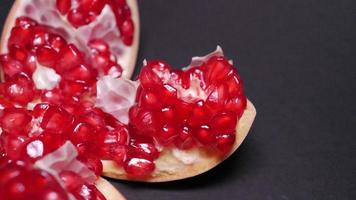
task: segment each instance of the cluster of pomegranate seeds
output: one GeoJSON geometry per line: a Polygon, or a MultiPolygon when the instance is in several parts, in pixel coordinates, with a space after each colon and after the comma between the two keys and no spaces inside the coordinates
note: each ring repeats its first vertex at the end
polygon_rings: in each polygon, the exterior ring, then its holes
{"type": "Polygon", "coordinates": [[[0,115],[0,126],[2,130],[0,137],[1,144],[5,155],[12,159],[25,159],[34,162],[49,153],[55,150],[69,140],[76,146],[79,153],[79,159],[84,163],[99,176],[102,174],[102,164],[100,159],[105,158],[117,161],[119,163],[123,163],[126,156],[126,147],[129,138],[127,128],[114,118],[99,109],[93,108],[89,108],[85,110],[77,110],[76,115],[72,115],[63,108],[45,103],[41,103],[36,105],[32,111],[27,110],[24,108],[7,108],[3,109],[0,115]]]}
{"type": "Polygon", "coordinates": [[[173,146],[183,149],[188,149],[194,147],[202,147],[219,152],[223,155],[229,151],[235,142],[235,134],[237,121],[241,116],[246,106],[246,98],[243,93],[242,84],[241,80],[235,68],[223,56],[213,56],[198,66],[192,66],[184,70],[173,70],[168,64],[161,61],[150,61],[143,68],[139,76],[139,80],[141,84],[137,94],[136,105],[131,108],[130,113],[130,131],[138,138],[150,136],[156,142],[163,146],[173,146]]]}
{"type": "Polygon", "coordinates": [[[51,174],[41,170],[32,168],[32,166],[22,161],[18,160],[10,161],[12,160],[8,160],[0,165],[0,199],[15,200],[40,199],[48,199],[69,200],[68,194],[51,174]]]}
{"type": "Polygon", "coordinates": [[[0,84],[0,95],[4,96],[20,105],[25,105],[35,99],[41,99],[41,101],[59,105],[64,101],[67,107],[74,107],[95,97],[96,89],[96,81],[98,76],[110,74],[116,77],[120,77],[122,70],[111,53],[107,44],[102,39],[93,39],[89,42],[88,46],[90,50],[87,56],[74,45],[66,42],[62,37],[49,27],[43,26],[29,18],[25,17],[19,17],[16,21],[16,25],[12,30],[8,44],[8,54],[0,55],[0,63],[4,73],[5,83],[0,84]]]}
{"type": "Polygon", "coordinates": [[[79,200],[104,200],[106,199],[100,191],[92,184],[86,181],[83,177],[72,171],[64,170],[59,173],[57,179],[50,173],[44,170],[41,170],[31,163],[23,160],[12,160],[2,156],[0,166],[0,199],[15,200],[40,199],[70,200],[70,196],[72,196],[79,200]]]}
{"type": "Polygon", "coordinates": [[[94,21],[96,17],[100,15],[106,5],[110,6],[115,15],[117,26],[121,34],[121,38],[124,44],[130,46],[133,42],[134,29],[134,25],[131,16],[131,12],[125,0],[75,0],[74,2],[71,0],[56,0],[56,5],[58,10],[62,15],[67,16],[68,21],[76,28],[86,25],[94,21]],[[77,5],[71,5],[75,3],[77,5]]]}

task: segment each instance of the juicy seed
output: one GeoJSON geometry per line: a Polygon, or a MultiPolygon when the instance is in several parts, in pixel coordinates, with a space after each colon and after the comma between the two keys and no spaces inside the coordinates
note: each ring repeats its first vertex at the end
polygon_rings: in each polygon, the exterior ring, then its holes
{"type": "Polygon", "coordinates": [[[139,158],[131,158],[125,165],[125,169],[128,174],[135,177],[146,177],[148,176],[154,171],[155,167],[154,163],[151,161],[145,159],[139,158]]]}
{"type": "Polygon", "coordinates": [[[39,47],[36,52],[37,59],[40,64],[46,66],[50,67],[54,67],[55,62],[57,59],[58,54],[57,53],[52,47],[45,45],[46,46],[39,47]]]}
{"type": "Polygon", "coordinates": [[[25,134],[27,130],[27,129],[31,128],[29,123],[31,122],[32,118],[26,110],[18,108],[9,108],[4,110],[2,115],[0,115],[0,127],[1,127],[3,131],[14,134],[25,134]]]}
{"type": "Polygon", "coordinates": [[[66,15],[70,9],[71,7],[71,0],[56,0],[56,4],[57,8],[60,12],[62,15],[66,15]]]}

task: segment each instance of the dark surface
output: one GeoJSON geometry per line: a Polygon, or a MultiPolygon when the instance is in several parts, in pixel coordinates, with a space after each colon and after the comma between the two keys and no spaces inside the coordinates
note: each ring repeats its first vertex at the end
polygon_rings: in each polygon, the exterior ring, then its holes
{"type": "MultiPolygon", "coordinates": [[[[145,58],[162,58],[177,66],[186,66],[192,56],[205,54],[214,49],[218,43],[224,48],[226,55],[234,60],[245,82],[246,93],[257,108],[258,114],[249,136],[237,152],[225,162],[210,172],[189,180],[158,184],[142,184],[112,181],[129,199],[265,199],[269,200],[316,199],[356,199],[356,141],[356,48],[356,4],[354,0],[276,0],[272,1],[260,0],[193,0],[140,0],[142,27],[141,45],[139,63],[145,58]]],[[[0,10],[1,21],[3,22],[12,1],[2,0],[0,10]]]]}

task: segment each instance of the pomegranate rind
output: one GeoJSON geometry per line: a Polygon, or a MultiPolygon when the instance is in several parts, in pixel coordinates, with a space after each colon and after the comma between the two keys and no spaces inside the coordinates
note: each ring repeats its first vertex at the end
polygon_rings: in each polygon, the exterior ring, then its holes
{"type": "MultiPolygon", "coordinates": [[[[128,52],[124,59],[120,59],[118,56],[118,62],[123,69],[122,77],[126,78],[130,78],[134,70],[136,63],[139,45],[140,27],[139,12],[138,7],[137,0],[126,0],[127,4],[130,8],[131,12],[131,17],[133,21],[135,28],[134,37],[133,42],[131,46],[127,47],[128,52]]],[[[7,42],[17,17],[21,16],[18,8],[21,8],[21,3],[27,1],[19,0],[15,0],[11,9],[6,19],[1,36],[0,41],[0,54],[3,54],[7,52],[7,42]]],[[[3,72],[0,65],[0,81],[4,80],[3,72]]]]}
{"type": "Polygon", "coordinates": [[[150,177],[141,178],[129,177],[123,168],[117,166],[114,162],[105,160],[103,163],[103,174],[104,176],[116,179],[133,181],[144,182],[166,182],[184,179],[186,178],[193,177],[208,171],[213,168],[233,154],[238,148],[242,143],[246,137],[252,125],[256,115],[256,110],[253,104],[248,100],[247,106],[244,112],[237,125],[236,132],[236,138],[235,143],[233,147],[230,152],[223,157],[220,157],[208,154],[206,152],[199,149],[195,149],[185,152],[186,154],[195,156],[195,161],[191,163],[185,162],[173,155],[173,150],[165,150],[161,153],[159,158],[155,161],[156,169],[150,177]]]}
{"type": "Polygon", "coordinates": [[[106,197],[106,200],[126,200],[126,199],[111,183],[106,180],[102,178],[100,178],[96,181],[95,185],[100,192],[106,197]]]}

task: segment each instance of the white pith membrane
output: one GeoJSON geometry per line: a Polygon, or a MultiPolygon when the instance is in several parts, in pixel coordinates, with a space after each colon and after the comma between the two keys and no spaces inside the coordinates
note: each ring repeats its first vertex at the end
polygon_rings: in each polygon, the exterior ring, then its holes
{"type": "Polygon", "coordinates": [[[115,78],[111,76],[103,76],[98,80],[97,85],[97,90],[96,107],[100,108],[104,111],[112,115],[124,124],[128,124],[129,120],[129,115],[128,117],[129,109],[135,104],[136,93],[139,83],[134,81],[129,80],[122,78],[115,78]]]}
{"type": "MultiPolygon", "coordinates": [[[[39,160],[35,162],[34,167],[45,171],[51,174],[64,189],[66,190],[61,179],[59,175],[62,171],[70,171],[80,175],[86,183],[94,184],[97,179],[95,173],[88,169],[86,165],[76,159],[78,155],[76,148],[71,142],[68,141],[59,148],[53,152],[46,155],[39,160]]],[[[74,196],[68,192],[68,196],[70,200],[75,200],[74,196]]]]}
{"type": "MultiPolygon", "coordinates": [[[[256,113],[255,109],[249,101],[244,114],[241,119],[241,121],[246,121],[249,123],[237,126],[237,133],[242,132],[239,139],[237,134],[235,145],[231,152],[223,158],[209,154],[198,146],[188,150],[179,149],[175,147],[165,148],[155,142],[156,147],[160,154],[159,158],[154,161],[156,168],[150,177],[142,179],[128,176],[125,171],[121,166],[117,166],[113,161],[105,160],[103,162],[104,171],[103,169],[104,176],[120,179],[153,182],[163,182],[181,179],[197,175],[209,170],[233,153],[242,142],[251,126],[256,113]],[[192,171],[186,171],[190,169],[192,171]]],[[[106,85],[114,85],[112,84],[105,84],[106,81],[115,81],[107,78],[97,85],[98,96],[97,97],[97,106],[101,107],[103,110],[115,116],[116,113],[125,114],[122,108],[128,108],[134,105],[135,101],[135,96],[130,96],[130,99],[121,97],[126,95],[127,88],[131,88],[131,92],[135,90],[132,82],[122,81],[121,80],[122,86],[109,87],[106,85]],[[116,90],[121,87],[123,89],[116,90]]],[[[176,79],[175,77],[171,77],[170,73],[164,73],[154,70],[164,83],[172,84],[178,90],[177,97],[187,102],[191,102],[197,99],[201,99],[205,101],[209,94],[214,92],[212,91],[204,91],[201,86],[203,78],[195,78],[191,83],[189,88],[185,89],[179,84],[175,83],[176,79]]],[[[217,49],[213,52],[205,56],[197,57],[193,57],[190,65],[182,70],[189,70],[191,67],[200,66],[214,56],[224,56],[222,48],[217,45],[217,49]]],[[[128,118],[128,111],[125,117],[121,116],[119,118],[128,118]]],[[[144,61],[143,65],[147,65],[147,61],[144,61]]],[[[228,62],[232,65],[232,60],[228,62]]],[[[137,80],[136,87],[139,83],[137,80]]]]}
{"type": "MultiPolygon", "coordinates": [[[[118,59],[113,59],[123,68],[122,77],[130,78],[132,74],[136,60],[138,48],[139,26],[138,12],[136,0],[127,0],[127,3],[130,8],[132,15],[132,19],[134,23],[135,29],[133,44],[130,47],[125,45],[120,38],[120,33],[117,27],[114,13],[113,12],[109,5],[105,5],[101,13],[90,23],[77,28],[73,27],[66,19],[66,16],[62,16],[56,7],[56,0],[16,0],[12,9],[8,17],[11,18],[13,24],[6,24],[11,27],[8,31],[3,32],[0,49],[0,53],[4,54],[8,53],[7,42],[10,37],[11,31],[16,19],[21,16],[26,16],[31,18],[40,24],[51,27],[55,32],[63,37],[69,43],[73,44],[82,52],[86,55],[90,55],[90,50],[88,46],[88,43],[91,39],[98,38],[102,39],[109,45],[110,51],[118,59]]],[[[49,68],[36,64],[41,68],[36,70],[37,74],[47,76],[38,81],[39,76],[32,77],[37,89],[42,89],[55,88],[54,84],[59,83],[57,75],[53,77],[49,73],[41,72],[49,68]],[[44,85],[43,79],[48,81],[48,85],[44,85]]],[[[76,7],[78,3],[77,0],[72,0],[72,7],[76,7]]]]}

